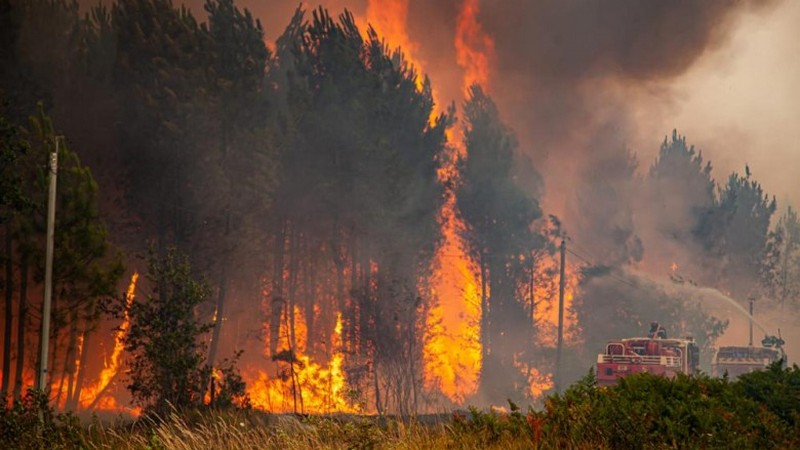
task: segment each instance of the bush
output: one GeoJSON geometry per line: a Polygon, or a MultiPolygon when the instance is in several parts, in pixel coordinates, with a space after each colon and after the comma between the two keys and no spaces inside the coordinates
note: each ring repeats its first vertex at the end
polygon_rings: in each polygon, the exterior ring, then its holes
{"type": "MultiPolygon", "coordinates": [[[[0,408],[0,448],[17,449],[65,449],[80,448],[82,441],[82,432],[79,420],[72,414],[60,414],[55,412],[48,402],[47,396],[38,391],[30,389],[21,400],[13,402],[12,406],[0,408]]],[[[8,405],[4,398],[3,405],[8,405]]]]}
{"type": "Polygon", "coordinates": [[[781,361],[772,364],[767,370],[753,372],[740,376],[735,387],[739,395],[755,400],[789,425],[796,428],[800,426],[800,368],[796,365],[790,368],[784,368],[781,361]]]}
{"type": "Polygon", "coordinates": [[[522,414],[516,404],[509,399],[510,413],[493,410],[486,412],[481,411],[474,407],[469,407],[469,417],[455,413],[450,428],[450,432],[454,442],[458,442],[465,448],[468,440],[470,444],[480,447],[496,446],[505,447],[512,442],[519,444],[520,442],[529,443],[533,437],[533,427],[528,418],[535,414],[530,410],[527,416],[522,414]]]}
{"type": "Polygon", "coordinates": [[[773,367],[767,371],[750,375],[737,382],[700,375],[691,377],[680,376],[673,380],[644,373],[623,378],[615,387],[597,388],[592,373],[560,395],[547,399],[544,412],[536,416],[542,425],[542,438],[539,445],[549,447],[642,448],[788,448],[797,443],[798,394],[800,390],[797,375],[773,367]]]}

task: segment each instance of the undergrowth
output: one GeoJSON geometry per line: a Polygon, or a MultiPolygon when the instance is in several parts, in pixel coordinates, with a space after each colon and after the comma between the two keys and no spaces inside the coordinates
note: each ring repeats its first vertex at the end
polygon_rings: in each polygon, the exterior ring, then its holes
{"type": "Polygon", "coordinates": [[[167,449],[359,449],[644,449],[693,448],[712,449],[743,448],[775,449],[800,448],[800,369],[796,366],[786,369],[776,364],[764,371],[745,375],[736,381],[698,376],[681,376],[673,380],[644,374],[627,377],[614,387],[600,389],[591,373],[562,393],[548,398],[542,410],[522,410],[510,401],[508,411],[470,409],[423,423],[419,419],[396,420],[384,417],[271,415],[251,410],[214,410],[174,411],[165,417],[149,417],[130,423],[80,425],[74,416],[58,414],[48,407],[43,398],[32,392],[24,400],[0,411],[0,448],[38,449],[55,448],[156,450],[167,449]]]}

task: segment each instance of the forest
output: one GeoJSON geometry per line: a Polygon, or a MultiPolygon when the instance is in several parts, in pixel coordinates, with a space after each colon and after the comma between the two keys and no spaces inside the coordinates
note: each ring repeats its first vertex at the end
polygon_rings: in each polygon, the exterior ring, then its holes
{"type": "Polygon", "coordinates": [[[435,85],[406,54],[353,12],[300,6],[272,43],[259,19],[232,0],[206,0],[201,12],[167,0],[117,0],[86,8],[71,0],[0,0],[0,288],[2,292],[2,396],[9,405],[39,383],[50,153],[58,151],[53,297],[47,370],[50,401],[59,411],[138,414],[178,407],[233,404],[270,412],[395,414],[404,416],[468,405],[540,404],[555,391],[554,373],[562,371],[562,388],[586,375],[606,339],[641,335],[653,319],[665,324],[670,334],[696,338],[708,366],[716,341],[728,330],[732,317],[705,307],[710,292],[743,305],[753,296],[761,312],[796,318],[800,310],[800,224],[795,207],[777,203],[742,160],[742,171],[716,175],[707,156],[676,130],[666,130],[654,161],[640,162],[635,150],[597,141],[593,160],[575,169],[571,195],[580,209],[580,221],[544,207],[548,188],[531,143],[517,136],[480,76],[467,81],[463,101],[441,105],[435,85]],[[565,342],[561,367],[555,367],[560,243],[567,245],[565,342]]]}

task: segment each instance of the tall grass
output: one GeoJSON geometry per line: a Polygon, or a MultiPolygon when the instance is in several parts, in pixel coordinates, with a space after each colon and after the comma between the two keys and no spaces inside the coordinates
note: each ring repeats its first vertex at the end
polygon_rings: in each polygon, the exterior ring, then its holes
{"type": "Polygon", "coordinates": [[[476,449],[516,449],[533,448],[529,436],[515,436],[511,433],[487,441],[485,435],[456,427],[451,423],[423,424],[412,421],[389,420],[385,421],[374,418],[352,417],[319,417],[269,416],[240,413],[211,413],[194,421],[182,415],[173,414],[165,420],[132,427],[96,426],[87,430],[85,445],[91,449],[156,450],[165,449],[187,450],[282,449],[292,450],[311,449],[395,449],[421,450],[447,448],[476,449]]]}

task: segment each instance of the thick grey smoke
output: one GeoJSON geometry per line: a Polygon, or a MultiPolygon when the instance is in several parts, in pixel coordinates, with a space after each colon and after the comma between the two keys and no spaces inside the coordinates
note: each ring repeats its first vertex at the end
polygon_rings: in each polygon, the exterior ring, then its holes
{"type": "MultiPolygon", "coordinates": [[[[481,1],[481,21],[485,29],[495,40],[497,53],[495,90],[498,97],[516,112],[527,112],[524,126],[517,126],[519,130],[531,129],[532,142],[540,152],[574,134],[576,130],[591,127],[601,112],[609,115],[594,126],[613,128],[598,133],[620,132],[626,118],[623,98],[617,107],[601,106],[601,101],[609,99],[607,89],[609,80],[634,85],[668,80],[684,73],[703,55],[724,43],[737,17],[743,12],[765,8],[776,1],[711,1],[697,0],[662,2],[571,0],[557,2],[513,0],[503,2],[481,1]]],[[[580,154],[584,149],[573,149],[580,154]]]]}

